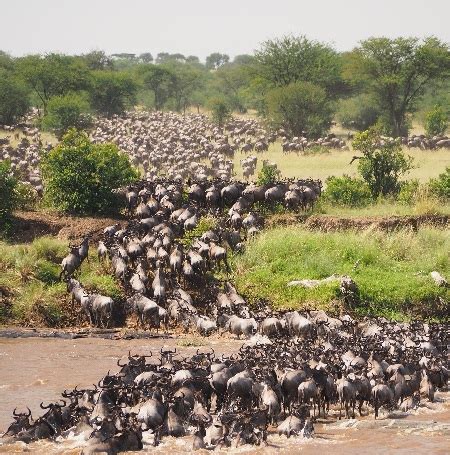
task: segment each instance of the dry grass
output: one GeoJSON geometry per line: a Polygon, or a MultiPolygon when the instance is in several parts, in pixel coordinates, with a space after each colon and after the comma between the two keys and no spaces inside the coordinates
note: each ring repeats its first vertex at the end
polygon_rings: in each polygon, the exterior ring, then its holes
{"type": "MultiPolygon", "coordinates": [[[[349,164],[352,158],[356,153],[351,150],[345,151],[335,150],[313,153],[295,153],[283,154],[280,141],[275,143],[270,145],[268,152],[258,154],[258,163],[255,178],[262,166],[262,161],[265,159],[276,163],[283,176],[289,178],[311,178],[324,180],[330,176],[341,176],[345,174],[352,176],[357,175],[357,161],[349,164]]],[[[423,151],[417,148],[411,149],[404,149],[405,153],[413,157],[414,161],[414,168],[407,175],[408,180],[418,178],[421,182],[425,182],[432,178],[436,177],[450,165],[450,152],[447,148],[434,151],[423,151]]],[[[238,151],[234,158],[236,177],[242,180],[243,176],[240,161],[248,155],[238,151]]]]}

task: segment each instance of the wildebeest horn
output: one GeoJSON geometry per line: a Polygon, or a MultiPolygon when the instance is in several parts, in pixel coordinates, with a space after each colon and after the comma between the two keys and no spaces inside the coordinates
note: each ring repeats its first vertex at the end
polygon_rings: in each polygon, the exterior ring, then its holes
{"type": "Polygon", "coordinates": [[[28,413],[27,417],[31,417],[31,411],[27,406],[28,413]]]}
{"type": "Polygon", "coordinates": [[[60,405],[55,403],[56,406],[61,407],[65,407],[67,403],[66,402],[65,400],[59,400],[64,404],[60,405]]]}
{"type": "Polygon", "coordinates": [[[46,409],[51,408],[49,407],[53,404],[51,402],[48,406],[44,406],[42,401],[40,404],[41,409],[46,409]]]}
{"type": "Polygon", "coordinates": [[[123,367],[127,364],[120,364],[120,359],[117,360],[117,364],[119,367],[123,367]]]}
{"type": "Polygon", "coordinates": [[[13,412],[13,416],[18,416],[21,414],[17,414],[16,411],[17,408],[14,408],[13,412]]]}

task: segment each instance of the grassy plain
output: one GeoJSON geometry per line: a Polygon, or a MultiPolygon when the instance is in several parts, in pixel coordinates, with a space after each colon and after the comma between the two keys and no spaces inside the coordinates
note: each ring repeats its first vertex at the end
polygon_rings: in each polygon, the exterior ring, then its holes
{"type": "MultiPolygon", "coordinates": [[[[325,180],[328,176],[341,176],[345,174],[352,176],[357,175],[357,160],[350,165],[351,158],[359,153],[350,150],[345,151],[333,149],[315,153],[311,151],[283,154],[281,144],[278,140],[275,144],[271,144],[267,152],[257,154],[258,160],[257,168],[254,179],[262,166],[263,159],[276,163],[283,176],[289,178],[309,178],[325,180]]],[[[414,158],[414,168],[406,175],[406,179],[419,179],[422,183],[436,177],[450,165],[450,149],[440,149],[435,151],[423,150],[416,148],[409,149],[405,148],[404,152],[414,158]]],[[[237,152],[233,160],[237,179],[243,179],[241,162],[248,154],[237,152]]]]}
{"type": "Polygon", "coordinates": [[[343,305],[338,282],[328,283],[315,288],[287,287],[288,281],[306,279],[322,279],[334,274],[350,276],[359,287],[360,303],[352,310],[359,315],[383,315],[390,318],[402,320],[417,316],[430,316],[449,317],[450,289],[436,286],[430,276],[430,272],[435,270],[448,277],[450,273],[450,237],[447,230],[423,227],[416,232],[407,228],[390,233],[376,230],[333,232],[310,231],[298,226],[290,226],[265,231],[247,245],[246,253],[232,259],[233,276],[238,290],[254,301],[261,298],[269,300],[276,309],[321,309],[338,314],[343,305]]]}

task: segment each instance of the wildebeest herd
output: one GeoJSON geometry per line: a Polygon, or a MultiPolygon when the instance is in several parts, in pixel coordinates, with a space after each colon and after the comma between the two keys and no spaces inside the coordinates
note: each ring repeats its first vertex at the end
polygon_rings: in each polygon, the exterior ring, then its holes
{"type": "Polygon", "coordinates": [[[108,327],[116,323],[120,315],[134,314],[141,326],[156,329],[170,324],[197,331],[204,336],[227,331],[234,336],[248,338],[237,354],[218,357],[211,349],[183,359],[176,351],[162,350],[158,355],[128,355],[128,361],[117,363],[119,371],[114,374],[108,373],[91,389],[64,390],[61,401],[41,405],[45,413],[34,420],[29,412],[14,412],[14,421],[3,436],[3,442],[78,437],[85,454],[100,452],[113,453],[156,445],[166,436],[181,437],[193,434],[193,449],[270,443],[270,434],[275,431],[282,435],[308,437],[313,436],[315,420],[337,417],[355,418],[356,408],[360,416],[398,408],[404,411],[419,406],[421,400],[433,401],[435,390],[446,388],[448,380],[447,357],[448,334],[444,326],[419,323],[391,323],[383,319],[369,319],[358,322],[348,315],[333,318],[320,311],[275,313],[264,303],[251,308],[229,281],[220,282],[209,273],[220,268],[226,276],[229,267],[226,253],[245,249],[245,241],[258,233],[265,221],[258,208],[279,203],[292,204],[290,193],[298,194],[297,208],[313,204],[320,194],[320,181],[280,182],[262,187],[220,180],[188,182],[186,186],[177,180],[155,179],[141,182],[123,191],[131,218],[127,226],[108,226],[98,247],[98,254],[123,286],[127,297],[124,302],[115,302],[111,297],[88,293],[76,278],[76,271],[88,256],[88,240],[73,247],[62,263],[62,276],[67,282],[67,288],[90,324],[108,327]],[[208,216],[216,220],[215,225],[204,231],[197,231],[208,216]]]}
{"type": "MultiPolygon", "coordinates": [[[[110,118],[97,118],[90,134],[91,139],[98,143],[114,142],[147,177],[164,175],[167,179],[194,178],[201,181],[210,178],[218,178],[229,181],[234,174],[233,157],[237,151],[254,154],[242,160],[243,177],[248,180],[254,175],[256,169],[257,155],[268,150],[270,145],[279,139],[284,153],[298,153],[314,147],[331,148],[339,150],[348,150],[347,142],[331,133],[321,138],[311,139],[304,136],[292,137],[283,130],[271,132],[255,119],[232,119],[222,128],[217,127],[204,115],[183,115],[167,112],[134,112],[110,118]]],[[[53,145],[43,140],[40,130],[33,125],[33,119],[36,113],[31,112],[20,125],[0,126],[10,134],[0,140],[0,159],[10,160],[13,169],[23,182],[29,183],[41,196],[43,189],[39,166],[42,150],[50,150],[53,145]],[[17,146],[12,146],[12,139],[21,140],[17,146]]],[[[450,139],[446,136],[436,136],[431,138],[416,135],[399,139],[405,146],[425,149],[450,148],[450,139]]]]}
{"type": "Polygon", "coordinates": [[[357,322],[347,315],[339,318],[328,317],[325,313],[319,311],[303,316],[296,312],[287,313],[279,320],[280,332],[261,342],[244,344],[236,355],[216,356],[213,350],[199,351],[190,358],[181,358],[176,350],[161,350],[159,355],[132,355],[124,362],[117,361],[119,371],[113,375],[109,372],[92,388],[62,391],[62,399],[46,405],[42,402],[43,415],[33,420],[30,412],[13,412],[14,420],[3,437],[3,442],[23,441],[27,443],[41,439],[77,437],[84,455],[101,452],[110,454],[157,445],[165,436],[180,437],[193,434],[193,449],[238,446],[242,444],[270,444],[270,435],[276,432],[284,436],[312,437],[316,419],[354,418],[357,409],[359,415],[366,415],[373,410],[376,419],[382,407],[388,411],[398,408],[405,411],[418,407],[421,400],[433,401],[435,389],[447,387],[448,373],[446,366],[446,334],[442,327],[420,323],[391,323],[382,319],[357,322]]]}

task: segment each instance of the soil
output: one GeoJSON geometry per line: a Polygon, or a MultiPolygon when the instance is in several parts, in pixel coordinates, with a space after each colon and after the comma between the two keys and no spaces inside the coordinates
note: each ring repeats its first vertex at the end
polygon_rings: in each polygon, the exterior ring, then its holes
{"type": "Polygon", "coordinates": [[[59,214],[55,212],[37,211],[19,211],[14,214],[13,227],[7,241],[14,243],[28,243],[37,238],[48,235],[55,236],[61,239],[68,240],[77,240],[82,238],[87,234],[91,234],[93,243],[97,241],[101,238],[102,231],[106,227],[118,223],[122,225],[126,225],[126,219],[123,217],[110,218],[102,217],[77,217],[59,214]]]}

